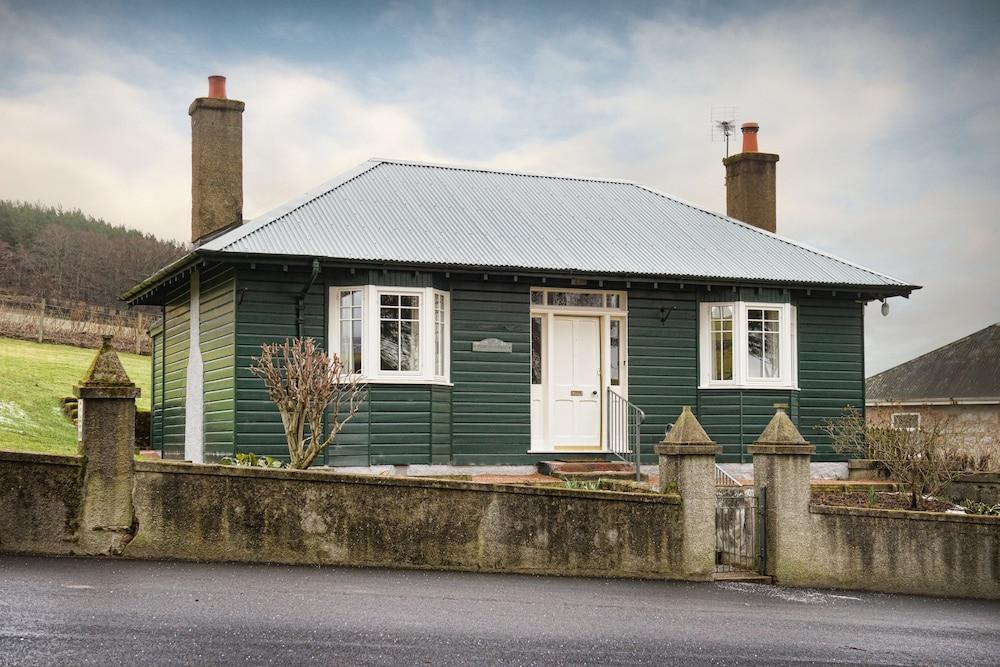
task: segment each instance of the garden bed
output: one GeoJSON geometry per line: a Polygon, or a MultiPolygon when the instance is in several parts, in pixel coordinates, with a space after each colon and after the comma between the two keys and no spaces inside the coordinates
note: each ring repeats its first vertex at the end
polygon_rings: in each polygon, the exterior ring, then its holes
{"type": "MultiPolygon", "coordinates": [[[[910,494],[906,493],[884,492],[867,493],[861,492],[813,492],[812,497],[812,503],[827,506],[856,507],[882,509],[889,509],[912,510],[910,494]]],[[[922,500],[920,511],[942,512],[954,509],[953,503],[931,498],[922,500]]]]}

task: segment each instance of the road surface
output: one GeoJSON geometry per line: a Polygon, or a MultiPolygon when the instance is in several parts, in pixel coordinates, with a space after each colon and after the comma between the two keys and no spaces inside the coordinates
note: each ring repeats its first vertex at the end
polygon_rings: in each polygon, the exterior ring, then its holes
{"type": "Polygon", "coordinates": [[[744,584],[702,584],[411,571],[8,557],[0,557],[0,665],[406,664],[777,664],[797,662],[964,665],[1000,663],[1000,603],[847,592],[813,591],[744,584]]]}

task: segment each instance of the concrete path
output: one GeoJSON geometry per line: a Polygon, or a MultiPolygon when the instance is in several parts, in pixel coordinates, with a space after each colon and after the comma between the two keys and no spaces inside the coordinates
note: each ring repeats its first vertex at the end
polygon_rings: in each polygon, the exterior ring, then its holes
{"type": "Polygon", "coordinates": [[[776,664],[798,662],[961,665],[996,664],[1000,656],[1000,603],[855,593],[810,591],[740,584],[697,584],[407,571],[0,557],[0,665],[316,664],[776,664]]]}

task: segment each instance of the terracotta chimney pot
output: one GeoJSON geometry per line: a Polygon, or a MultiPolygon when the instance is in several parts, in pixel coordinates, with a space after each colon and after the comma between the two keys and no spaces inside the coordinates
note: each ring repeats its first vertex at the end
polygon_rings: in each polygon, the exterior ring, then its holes
{"type": "Polygon", "coordinates": [[[741,129],[743,137],[742,153],[754,152],[758,152],[758,141],[757,137],[759,129],[759,125],[754,122],[749,122],[742,124],[741,129]]]}
{"type": "Polygon", "coordinates": [[[221,75],[213,75],[208,77],[209,85],[208,98],[227,99],[226,90],[226,77],[221,75]]]}

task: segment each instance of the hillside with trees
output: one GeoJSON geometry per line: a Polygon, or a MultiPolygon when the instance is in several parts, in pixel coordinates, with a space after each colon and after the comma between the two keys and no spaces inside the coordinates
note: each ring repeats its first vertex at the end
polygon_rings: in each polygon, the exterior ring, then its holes
{"type": "Polygon", "coordinates": [[[158,269],[184,254],[185,244],[159,239],[152,235],[92,217],[77,209],[71,210],[23,202],[0,200],[0,292],[85,303],[112,308],[121,308],[123,304],[117,299],[121,293],[158,269]]]}

